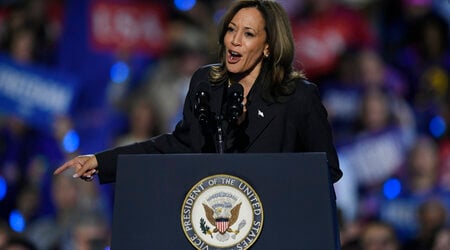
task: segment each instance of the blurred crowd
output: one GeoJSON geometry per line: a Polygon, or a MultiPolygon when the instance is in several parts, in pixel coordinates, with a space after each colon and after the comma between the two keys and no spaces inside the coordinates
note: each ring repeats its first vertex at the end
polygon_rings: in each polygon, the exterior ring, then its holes
{"type": "MultiPolygon", "coordinates": [[[[199,1],[192,8],[182,9],[172,1],[108,0],[10,0],[0,2],[0,52],[18,65],[30,65],[68,71],[79,78],[80,87],[71,112],[58,115],[47,129],[35,126],[19,115],[12,114],[0,106],[0,249],[106,249],[110,243],[114,185],[99,185],[97,181],[89,183],[73,179],[70,173],[52,177],[53,170],[66,160],[76,155],[96,152],[106,148],[144,140],[160,133],[171,131],[179,119],[191,75],[201,65],[216,62],[216,23],[231,0],[199,1]],[[122,49],[98,52],[110,59],[83,69],[90,76],[103,74],[102,68],[108,68],[118,59],[134,74],[119,82],[99,76],[89,79],[107,79],[93,83],[78,76],[80,66],[61,61],[71,48],[65,46],[67,39],[75,39],[66,22],[75,15],[68,10],[79,3],[88,7],[95,2],[121,4],[144,4],[149,2],[162,6],[168,16],[164,32],[166,48],[158,54],[122,49]],[[73,131],[78,131],[79,147],[67,149],[66,140],[73,131]]],[[[337,198],[342,249],[433,250],[450,249],[450,56],[450,1],[441,0],[282,0],[282,4],[289,13],[296,42],[296,67],[303,70],[310,81],[318,85],[332,125],[340,161],[345,176],[335,186],[337,198]]],[[[89,53],[78,49],[73,54],[89,53]]]]}

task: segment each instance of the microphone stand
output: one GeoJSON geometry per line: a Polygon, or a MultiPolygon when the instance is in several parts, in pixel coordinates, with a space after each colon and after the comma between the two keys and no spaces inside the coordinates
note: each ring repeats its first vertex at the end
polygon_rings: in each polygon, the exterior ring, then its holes
{"type": "Polygon", "coordinates": [[[217,153],[222,154],[224,153],[224,143],[223,134],[222,123],[223,119],[222,115],[218,114],[220,115],[216,115],[216,125],[217,129],[216,140],[216,149],[217,153]]]}
{"type": "Polygon", "coordinates": [[[224,116],[223,114],[219,114],[215,116],[217,130],[216,137],[216,151],[220,154],[224,153],[225,151],[224,139],[223,130],[222,126],[224,117],[225,116],[229,122],[230,125],[236,125],[238,120],[243,111],[243,107],[242,103],[244,90],[241,84],[235,84],[227,89],[227,101],[227,107],[224,116]]]}

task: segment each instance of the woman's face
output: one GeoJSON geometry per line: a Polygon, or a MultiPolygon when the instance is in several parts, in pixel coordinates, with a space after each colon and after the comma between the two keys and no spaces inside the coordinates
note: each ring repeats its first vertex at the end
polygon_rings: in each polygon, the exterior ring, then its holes
{"type": "Polygon", "coordinates": [[[230,22],[224,37],[224,44],[226,48],[226,66],[229,72],[236,74],[244,73],[248,73],[256,78],[260,71],[263,57],[264,54],[268,54],[268,45],[266,41],[265,21],[257,8],[244,8],[239,10],[230,22]]]}

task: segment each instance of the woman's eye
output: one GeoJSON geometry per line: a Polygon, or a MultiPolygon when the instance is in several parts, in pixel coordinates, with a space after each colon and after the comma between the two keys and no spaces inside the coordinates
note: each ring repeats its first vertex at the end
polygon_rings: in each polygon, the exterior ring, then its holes
{"type": "Polygon", "coordinates": [[[227,32],[231,32],[235,30],[233,29],[235,28],[229,27],[227,28],[227,32]]]}
{"type": "Polygon", "coordinates": [[[249,37],[254,37],[254,34],[250,32],[246,32],[245,35],[249,37]]]}

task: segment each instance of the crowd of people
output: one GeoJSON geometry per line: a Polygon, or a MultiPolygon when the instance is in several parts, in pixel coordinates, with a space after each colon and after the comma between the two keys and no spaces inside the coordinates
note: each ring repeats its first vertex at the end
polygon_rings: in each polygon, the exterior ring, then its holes
{"type": "MultiPolygon", "coordinates": [[[[431,250],[450,249],[450,59],[450,2],[441,0],[360,0],[280,0],[290,16],[296,44],[296,67],[304,71],[307,78],[318,86],[333,129],[335,143],[344,177],[335,185],[342,249],[386,249],[431,250]]],[[[94,106],[85,103],[91,86],[83,86],[72,113],[57,117],[51,128],[46,131],[9,112],[0,106],[0,249],[21,245],[30,249],[105,249],[110,243],[114,185],[99,185],[97,181],[88,183],[73,179],[70,173],[55,176],[51,174],[59,165],[75,155],[144,140],[163,132],[171,131],[181,115],[181,110],[191,75],[201,65],[217,62],[217,37],[215,30],[221,12],[231,1],[198,1],[192,10],[177,10],[171,1],[154,1],[167,9],[168,22],[166,26],[167,48],[160,56],[149,55],[150,61],[142,70],[134,69],[136,75],[126,87],[111,83],[97,83],[105,87],[101,105],[94,106]],[[99,147],[81,147],[74,151],[68,150],[62,145],[68,131],[97,130],[107,136],[95,137],[95,133],[80,134],[80,143],[99,147]]],[[[64,16],[69,0],[42,0],[38,1],[9,1],[0,7],[0,52],[19,65],[36,65],[58,68],[61,37],[66,35],[64,16]]],[[[143,3],[138,0],[126,1],[116,3],[143,3]]],[[[99,73],[92,67],[91,75],[99,73]]],[[[129,53],[128,58],[136,55],[129,53]]]]}

